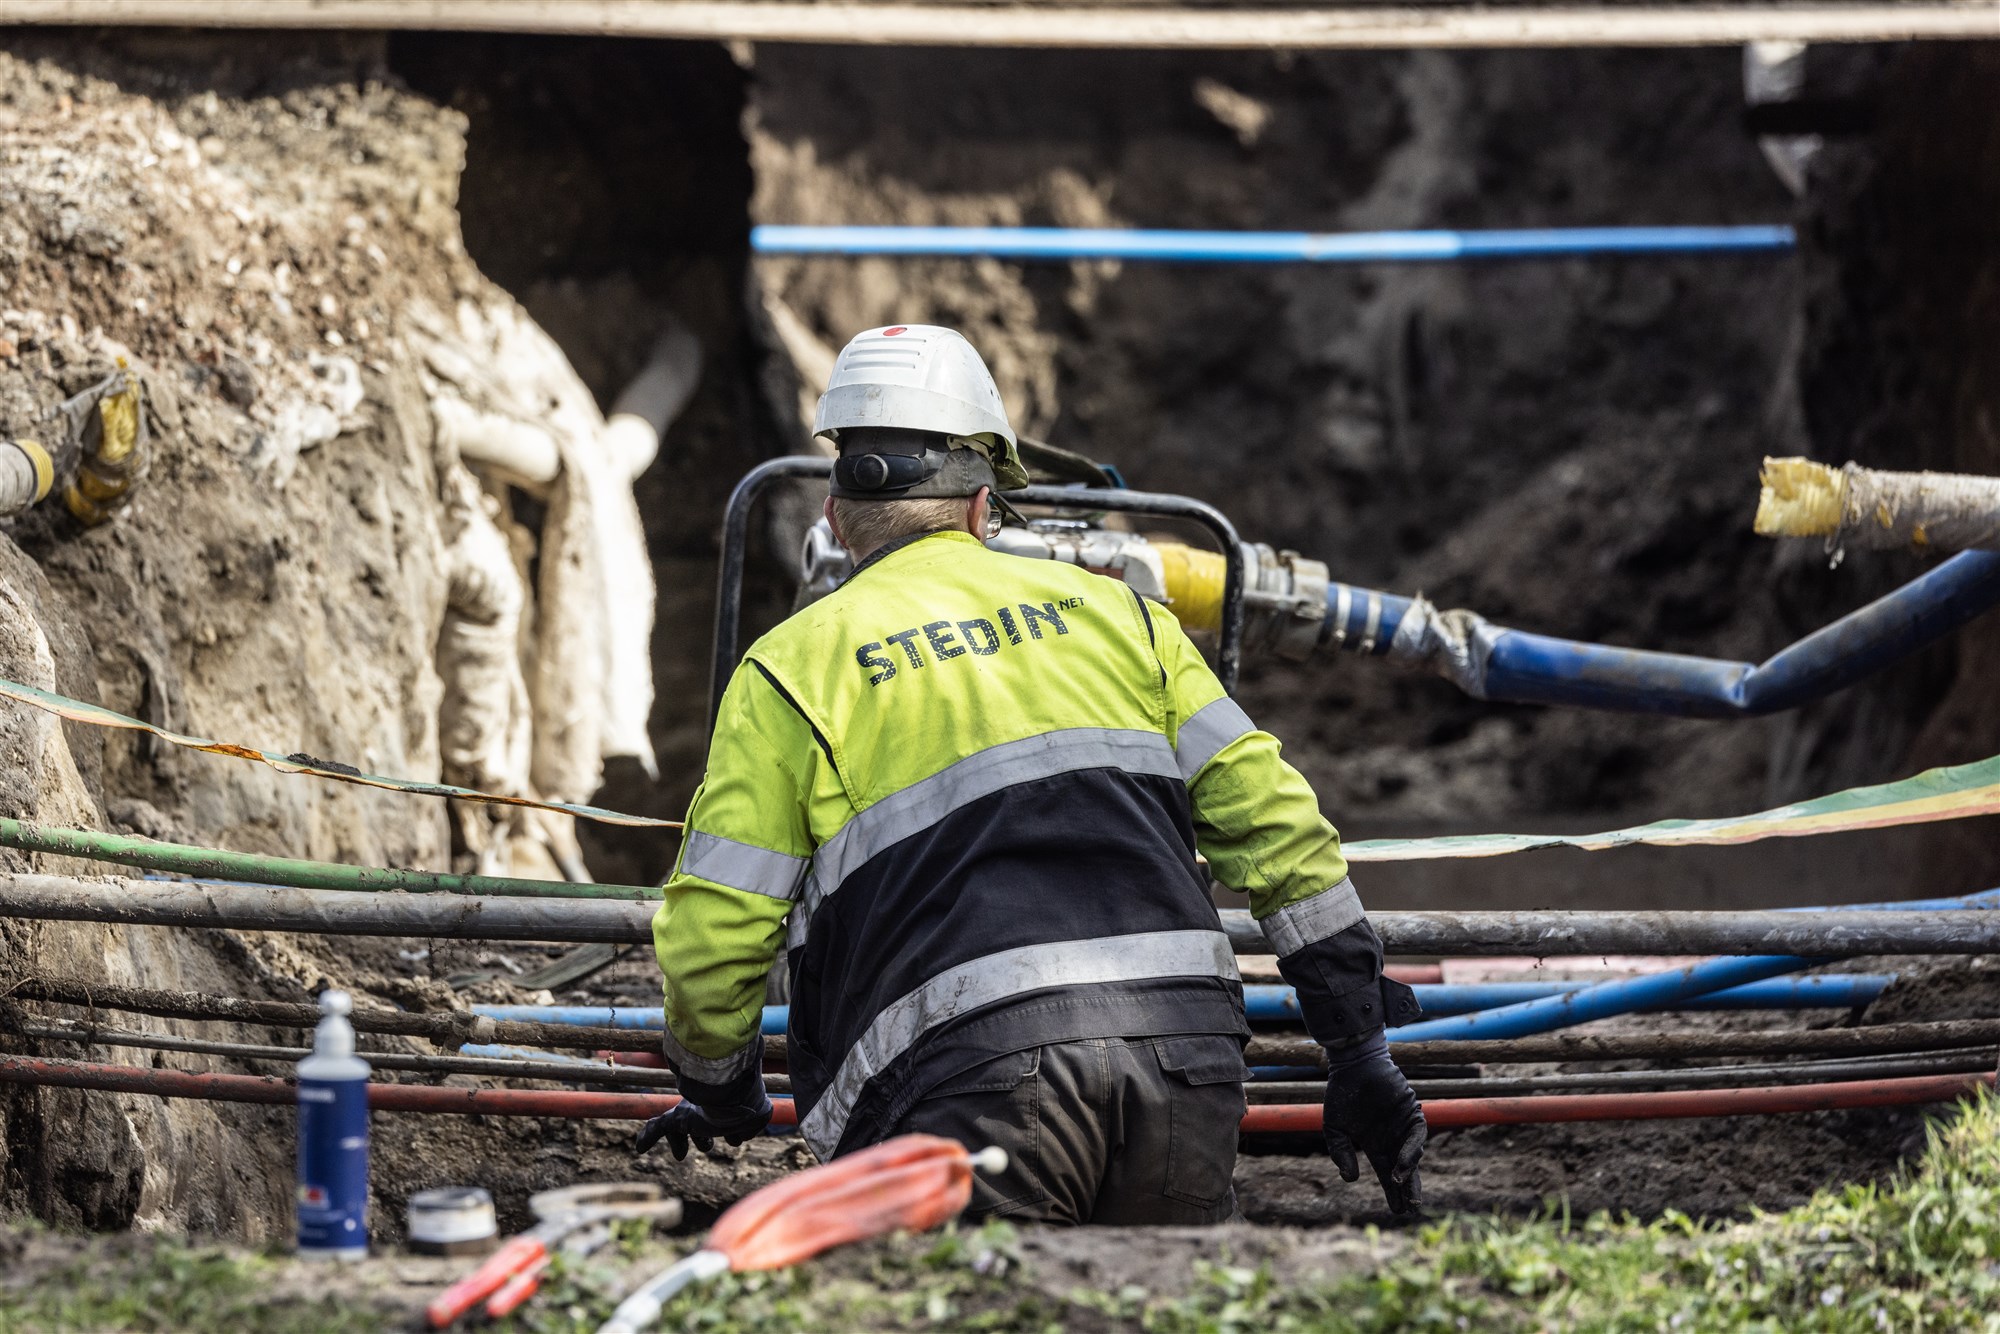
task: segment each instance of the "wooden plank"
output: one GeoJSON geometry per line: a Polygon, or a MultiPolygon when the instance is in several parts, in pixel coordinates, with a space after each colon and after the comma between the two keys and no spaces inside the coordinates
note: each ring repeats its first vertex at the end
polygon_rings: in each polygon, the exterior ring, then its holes
{"type": "Polygon", "coordinates": [[[255,28],[456,30],[798,43],[978,47],[1273,49],[1645,47],[1736,45],[1756,41],[1830,42],[2000,39],[2000,0],[1948,0],[1938,3],[1767,4],[1548,8],[1188,9],[1149,7],[1058,8],[896,3],[799,3],[777,0],[0,0],[0,23],[48,25],[129,25],[255,28]]]}

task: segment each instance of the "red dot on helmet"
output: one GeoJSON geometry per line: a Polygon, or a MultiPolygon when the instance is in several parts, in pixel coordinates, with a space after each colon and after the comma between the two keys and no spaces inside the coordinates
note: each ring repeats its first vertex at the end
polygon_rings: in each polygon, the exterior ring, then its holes
{"type": "Polygon", "coordinates": [[[895,336],[903,333],[907,331],[907,326],[896,326],[883,330],[883,336],[895,336]]]}

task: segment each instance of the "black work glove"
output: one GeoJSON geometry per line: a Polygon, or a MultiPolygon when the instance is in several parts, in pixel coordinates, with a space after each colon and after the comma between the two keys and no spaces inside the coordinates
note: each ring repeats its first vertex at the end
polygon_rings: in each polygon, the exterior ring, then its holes
{"type": "Polygon", "coordinates": [[[1421,1191],[1418,1167],[1428,1132],[1421,1108],[1406,1078],[1391,1059],[1385,1035],[1380,1031],[1349,1046],[1328,1049],[1329,1070],[1324,1105],[1324,1130],[1329,1154],[1345,1182],[1359,1180],[1357,1149],[1366,1156],[1381,1185],[1392,1214],[1409,1215],[1421,1210],[1421,1191]]]}
{"type": "Polygon", "coordinates": [[[762,1133],[771,1121],[773,1108],[759,1081],[752,1102],[733,1106],[701,1106],[685,1099],[670,1110],[645,1121],[633,1146],[635,1154],[644,1154],[664,1137],[677,1160],[685,1160],[691,1143],[705,1152],[712,1150],[715,1138],[720,1136],[733,1146],[739,1146],[762,1133]]]}

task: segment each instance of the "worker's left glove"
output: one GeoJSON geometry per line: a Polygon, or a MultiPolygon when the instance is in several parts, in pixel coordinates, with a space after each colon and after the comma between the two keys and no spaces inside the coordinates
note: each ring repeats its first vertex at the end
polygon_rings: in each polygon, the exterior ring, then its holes
{"type": "Polygon", "coordinates": [[[1343,1180],[1351,1183],[1360,1179],[1356,1150],[1367,1157],[1383,1189],[1392,1214],[1413,1215],[1421,1208],[1419,1165],[1428,1132],[1421,1107],[1408,1082],[1390,1056],[1385,1034],[1380,1031],[1351,1045],[1328,1049],[1329,1068],[1324,1107],[1324,1130],[1328,1151],[1343,1180]]]}
{"type": "Polygon", "coordinates": [[[701,1106],[685,1099],[672,1109],[645,1122],[635,1142],[634,1153],[643,1155],[664,1137],[677,1160],[685,1160],[691,1143],[705,1152],[711,1151],[718,1135],[734,1147],[760,1135],[772,1120],[773,1107],[759,1082],[751,1102],[734,1106],[701,1106]]]}

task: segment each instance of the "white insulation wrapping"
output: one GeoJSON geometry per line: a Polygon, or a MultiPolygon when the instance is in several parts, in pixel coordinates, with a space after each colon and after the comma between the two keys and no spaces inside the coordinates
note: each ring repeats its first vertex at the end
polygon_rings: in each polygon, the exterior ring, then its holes
{"type": "MultiPolygon", "coordinates": [[[[526,745],[520,781],[542,798],[585,801],[599,788],[606,759],[629,756],[655,771],[648,724],[654,695],[650,655],[656,591],[633,483],[655,460],[663,432],[690,399],[699,379],[702,351],[690,332],[672,323],[607,418],[558,345],[517,304],[464,304],[449,316],[433,310],[416,313],[434,419],[443,449],[479,469],[492,486],[519,486],[545,499],[529,643],[511,645],[527,703],[524,733],[499,727],[498,685],[467,673],[465,660],[486,663],[504,638],[498,627],[455,612],[446,627],[460,682],[487,693],[447,703],[447,712],[463,733],[459,753],[467,763],[512,764],[516,744],[526,745]]],[[[470,565],[507,552],[505,538],[469,522],[463,559],[470,565]]]]}
{"type": "Polygon", "coordinates": [[[526,596],[509,544],[486,510],[487,497],[471,474],[459,466],[446,479],[446,513],[458,530],[447,548],[447,608],[439,633],[436,664],[443,686],[439,730],[444,777],[451,782],[512,796],[528,792],[530,717],[520,658],[520,627],[526,596]]]}
{"type": "Polygon", "coordinates": [[[442,441],[461,458],[496,468],[510,477],[526,483],[544,485],[553,481],[560,469],[560,450],[554,436],[546,429],[510,414],[477,407],[455,392],[443,388],[432,396],[431,407],[435,425],[442,441]]]}

